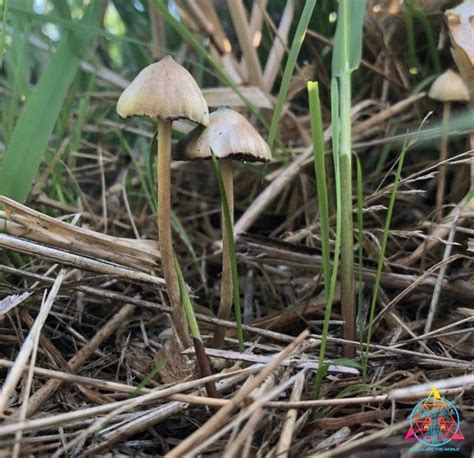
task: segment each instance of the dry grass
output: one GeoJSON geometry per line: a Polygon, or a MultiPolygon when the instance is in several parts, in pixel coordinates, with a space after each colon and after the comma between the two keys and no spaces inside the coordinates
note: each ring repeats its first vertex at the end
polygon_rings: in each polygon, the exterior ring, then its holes
{"type": "MultiPolygon", "coordinates": [[[[127,29],[127,37],[141,40],[146,46],[99,38],[96,50],[82,64],[63,120],[62,138],[51,137],[50,146],[26,206],[2,197],[0,219],[0,456],[86,456],[107,453],[135,456],[368,456],[413,456],[412,443],[404,440],[412,407],[429,393],[433,385],[460,409],[465,440],[451,444],[467,457],[473,438],[472,398],[474,387],[472,372],[474,277],[472,250],[474,203],[469,183],[473,133],[451,131],[447,161],[439,162],[439,137],[414,143],[407,155],[398,191],[377,300],[367,380],[362,379],[360,342],[343,340],[339,284],[336,291],[326,358],[330,363],[318,400],[313,395],[325,305],[318,212],[305,81],[317,79],[321,87],[326,147],[330,151],[330,54],[334,29],[326,17],[336,5],[320,0],[303,45],[287,95],[273,152],[275,160],[263,169],[247,164],[237,164],[234,182],[238,265],[244,317],[245,353],[239,353],[234,322],[216,319],[220,287],[221,240],[219,191],[211,163],[173,163],[172,203],[178,222],[174,234],[175,248],[194,301],[198,321],[215,375],[204,380],[197,375],[192,349],[179,349],[162,276],[154,213],[153,176],[149,154],[153,125],[135,120],[124,122],[113,112],[118,95],[142,65],[163,55],[167,46],[198,78],[210,108],[225,104],[243,112],[265,136],[272,117],[287,53],[301,10],[301,2],[250,1],[249,18],[241,0],[221,1],[175,2],[189,35],[204,41],[213,65],[166,23],[161,10],[134,10],[135,18],[127,22],[125,3],[115,2],[127,29]],[[210,349],[216,323],[228,325],[224,348],[210,349]],[[442,209],[437,206],[438,170],[447,165],[442,209]],[[358,350],[354,365],[340,359],[343,344],[358,350]],[[214,379],[221,398],[206,397],[204,383],[214,379]],[[113,60],[115,45],[123,60],[113,60]],[[229,80],[217,79],[219,68],[229,80]]],[[[424,93],[436,72],[426,44],[426,30],[414,23],[418,75],[410,74],[404,16],[396,1],[369,1],[364,26],[363,62],[354,76],[352,111],[353,147],[363,166],[364,221],[361,314],[366,327],[394,171],[405,133],[438,126],[443,107],[424,93]]],[[[423,2],[414,2],[429,23],[441,68],[454,68],[441,10],[448,2],[423,2]]],[[[11,97],[13,90],[8,49],[0,80],[2,96],[11,97]]],[[[33,50],[44,49],[46,40],[36,23],[28,36],[33,50]]],[[[332,238],[335,224],[333,173],[329,181],[332,238]]],[[[453,115],[465,113],[465,106],[453,104],[453,115]]],[[[189,124],[176,122],[177,132],[189,131],[189,124]]],[[[30,64],[39,71],[44,55],[30,64]]]]}

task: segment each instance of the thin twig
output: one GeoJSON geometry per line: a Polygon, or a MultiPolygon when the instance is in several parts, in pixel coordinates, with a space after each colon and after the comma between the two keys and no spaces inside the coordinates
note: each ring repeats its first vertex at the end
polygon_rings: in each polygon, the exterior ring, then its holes
{"type": "Polygon", "coordinates": [[[66,274],[66,270],[61,270],[57,277],[49,294],[36,319],[34,324],[24,342],[16,358],[15,363],[9,372],[0,392],[0,416],[3,415],[13,392],[21,375],[33,348],[36,336],[41,330],[52,307],[61,286],[63,280],[66,274]]]}

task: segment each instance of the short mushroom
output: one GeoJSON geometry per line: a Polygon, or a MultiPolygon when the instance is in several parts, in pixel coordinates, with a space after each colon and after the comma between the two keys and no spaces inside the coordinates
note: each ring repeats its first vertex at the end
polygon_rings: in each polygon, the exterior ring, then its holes
{"type": "MultiPolygon", "coordinates": [[[[224,108],[211,113],[208,127],[203,128],[199,126],[182,138],[176,146],[175,159],[182,160],[188,160],[211,159],[213,153],[220,161],[222,178],[232,221],[234,209],[233,188],[233,159],[255,162],[267,162],[271,160],[271,152],[269,146],[250,123],[239,113],[230,109],[224,108]]],[[[223,252],[220,306],[218,312],[218,317],[222,319],[229,319],[232,303],[232,292],[231,269],[229,250],[229,241],[225,230],[222,230],[223,252]]],[[[215,332],[213,346],[220,347],[223,343],[225,336],[225,327],[218,327],[215,332]]],[[[222,218],[224,221],[224,212],[222,208],[222,218]]]]}
{"type": "MultiPolygon", "coordinates": [[[[449,120],[450,112],[451,102],[469,102],[469,94],[466,86],[460,75],[449,69],[437,77],[431,87],[428,95],[432,99],[443,103],[443,110],[442,123],[445,128],[449,120]]],[[[437,192],[436,199],[436,208],[437,220],[441,221],[443,214],[443,202],[445,190],[446,176],[446,166],[442,164],[439,171],[437,192]]],[[[447,145],[448,139],[446,134],[443,134],[442,140],[440,146],[440,162],[447,160],[447,145]]]]}
{"type": "Polygon", "coordinates": [[[209,116],[207,104],[195,80],[185,68],[175,62],[172,57],[166,56],[161,60],[144,68],[125,90],[120,97],[117,104],[117,112],[121,117],[140,116],[158,120],[157,176],[158,186],[158,230],[163,270],[172,310],[172,316],[179,336],[184,346],[189,346],[191,341],[184,311],[181,304],[179,285],[174,265],[171,226],[170,179],[171,145],[172,124],[173,120],[184,118],[205,126],[209,123],[209,116]]]}

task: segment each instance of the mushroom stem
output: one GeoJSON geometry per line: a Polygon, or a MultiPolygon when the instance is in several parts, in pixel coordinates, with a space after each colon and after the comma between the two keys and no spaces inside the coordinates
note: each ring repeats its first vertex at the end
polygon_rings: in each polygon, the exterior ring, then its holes
{"type": "Polygon", "coordinates": [[[179,337],[182,343],[185,347],[189,347],[191,343],[186,317],[181,303],[179,285],[174,263],[171,227],[171,209],[170,196],[171,178],[170,174],[171,152],[171,121],[161,120],[159,123],[157,148],[158,158],[157,162],[158,200],[158,229],[162,266],[168,294],[172,311],[173,320],[179,337]]]}
{"type": "MultiPolygon", "coordinates": [[[[218,318],[225,319],[229,318],[232,306],[233,291],[232,286],[232,277],[230,256],[229,247],[229,242],[226,229],[223,229],[222,236],[223,249],[221,287],[221,292],[220,305],[218,311],[218,318]]],[[[233,174],[233,168],[232,159],[228,158],[220,160],[221,168],[221,174],[232,224],[233,226],[234,214],[233,174]]],[[[213,346],[217,348],[221,347],[225,338],[226,328],[218,326],[214,332],[213,346]]],[[[222,228],[225,228],[225,221],[224,208],[222,204],[222,228]]]]}
{"type": "MultiPolygon", "coordinates": [[[[446,164],[441,164],[438,177],[438,184],[436,198],[436,218],[439,223],[442,220],[443,214],[443,203],[445,191],[446,177],[446,164]]],[[[445,133],[443,133],[439,150],[440,154],[440,162],[446,161],[448,154],[447,148],[448,142],[448,135],[445,133]]],[[[443,103],[443,108],[442,123],[443,127],[447,127],[448,122],[450,114],[450,101],[443,103]]]]}
{"type": "MultiPolygon", "coordinates": [[[[474,157],[471,153],[470,170],[470,192],[474,192],[474,157]]],[[[471,132],[469,136],[469,141],[468,146],[473,152],[474,148],[474,133],[471,132]]],[[[474,92],[470,93],[471,100],[468,107],[471,113],[474,113],[474,92]]]]}

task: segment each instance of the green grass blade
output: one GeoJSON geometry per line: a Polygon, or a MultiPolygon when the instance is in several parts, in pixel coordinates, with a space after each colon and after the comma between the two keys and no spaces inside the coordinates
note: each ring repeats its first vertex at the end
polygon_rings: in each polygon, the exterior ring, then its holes
{"type": "Polygon", "coordinates": [[[362,49],[362,34],[366,0],[349,0],[351,1],[342,0],[339,5],[338,14],[338,21],[336,31],[332,63],[332,77],[340,76],[346,72],[350,72],[358,68],[361,59],[362,49]]]}
{"type": "Polygon", "coordinates": [[[292,43],[285,68],[270,127],[267,143],[272,148],[275,140],[278,127],[289,87],[290,82],[303,41],[317,0],[307,0],[298,23],[298,25],[292,43]]]}
{"type": "MultiPolygon", "coordinates": [[[[340,138],[338,167],[341,190],[345,196],[340,199],[341,217],[341,293],[342,315],[345,322],[343,335],[346,339],[353,340],[355,331],[354,278],[353,253],[352,189],[351,138],[351,72],[358,67],[361,59],[363,20],[365,8],[365,0],[340,0],[338,8],[338,19],[332,63],[332,78],[338,77],[339,89],[339,134],[340,138]]],[[[344,346],[344,355],[348,357],[354,357],[354,349],[349,346],[344,346]]]]}
{"type": "Polygon", "coordinates": [[[342,218],[341,207],[341,186],[339,156],[339,135],[340,131],[339,120],[339,92],[337,78],[332,78],[331,83],[331,123],[335,182],[336,204],[336,233],[335,244],[331,277],[330,281],[329,296],[326,300],[327,304],[325,312],[319,359],[319,368],[316,374],[314,396],[317,400],[320,396],[320,389],[327,370],[327,365],[324,361],[327,336],[329,329],[329,325],[338,275],[340,251],[341,249],[341,222],[342,218]]]}
{"type": "MultiPolygon", "coordinates": [[[[186,284],[178,261],[176,255],[174,255],[174,261],[180,290],[181,300],[184,307],[187,318],[191,331],[196,360],[200,371],[201,377],[211,376],[212,372],[210,365],[201,336],[198,324],[196,319],[192,302],[188,292],[186,284]]],[[[208,381],[205,385],[208,396],[213,397],[219,397],[214,381],[208,381]]]]}
{"type": "Polygon", "coordinates": [[[318,82],[307,82],[310,113],[311,128],[313,143],[313,154],[319,207],[321,239],[323,263],[323,274],[326,297],[326,303],[324,320],[319,357],[319,367],[316,376],[315,397],[319,399],[321,383],[327,372],[328,365],[324,363],[325,352],[332,308],[333,290],[331,290],[330,238],[329,229],[329,210],[325,160],[324,139],[318,82]]]}
{"type": "MultiPolygon", "coordinates": [[[[37,85],[29,97],[16,126],[11,139],[6,149],[3,163],[0,172],[0,194],[5,195],[21,202],[25,201],[34,179],[38,171],[43,155],[48,145],[49,138],[53,130],[69,87],[78,71],[81,59],[77,45],[79,38],[70,32],[65,32],[56,52],[50,59],[37,85]]],[[[100,2],[92,2],[82,20],[88,23],[97,23],[99,19],[100,7],[100,2]]],[[[93,37],[89,34],[80,37],[82,49],[88,44],[93,37]]]]}
{"type": "MultiPolygon", "coordinates": [[[[30,90],[29,85],[31,58],[30,46],[28,40],[32,25],[28,20],[18,15],[11,13],[11,43],[5,56],[7,64],[5,70],[8,80],[8,84],[11,89],[8,104],[5,100],[5,108],[2,113],[3,119],[3,140],[4,144],[8,144],[12,134],[15,121],[17,117],[20,106],[20,101],[21,97],[28,97],[30,90]]],[[[21,0],[22,4],[32,7],[29,0],[21,0]]]]}
{"type": "Polygon", "coordinates": [[[410,74],[415,75],[419,72],[418,67],[418,63],[416,57],[416,51],[414,27],[413,8],[412,9],[407,1],[405,9],[404,7],[404,17],[406,33],[408,49],[409,70],[410,74]]]}
{"type": "Polygon", "coordinates": [[[120,35],[113,34],[99,27],[99,22],[97,21],[93,24],[86,21],[75,21],[62,16],[65,10],[61,9],[61,14],[40,14],[23,7],[17,4],[10,4],[10,10],[31,20],[34,21],[46,23],[52,23],[63,29],[75,33],[77,37],[84,36],[99,36],[109,40],[131,43],[145,48],[148,44],[139,40],[120,35]]]}
{"type": "Polygon", "coordinates": [[[229,208],[224,185],[222,179],[219,160],[213,155],[212,158],[215,169],[219,187],[224,213],[224,224],[227,235],[229,246],[229,254],[231,265],[232,287],[232,291],[237,330],[237,334],[239,345],[239,349],[242,353],[244,349],[244,343],[242,325],[239,284],[235,246],[232,221],[229,208]]]}
{"type": "Polygon", "coordinates": [[[421,11],[415,8],[414,11],[414,17],[420,21],[424,30],[427,41],[428,50],[433,66],[433,71],[440,74],[442,70],[439,58],[439,54],[437,50],[437,46],[435,42],[433,31],[432,27],[425,14],[421,11]]]}
{"type": "Polygon", "coordinates": [[[7,23],[8,9],[8,4],[9,0],[3,0],[1,16],[2,18],[2,27],[0,31],[0,70],[2,70],[3,66],[3,58],[5,50],[5,40],[7,23]]]}
{"type": "Polygon", "coordinates": [[[166,355],[161,358],[157,362],[154,367],[145,377],[139,384],[131,394],[131,397],[135,397],[141,395],[142,389],[146,387],[150,381],[154,379],[156,375],[160,372],[160,370],[164,368],[167,363],[169,359],[169,355],[166,355]]]}
{"type": "Polygon", "coordinates": [[[174,256],[174,261],[180,290],[181,298],[185,311],[191,331],[192,337],[201,341],[201,336],[198,324],[195,316],[194,309],[192,303],[183,275],[182,271],[176,256],[174,256]]]}
{"type": "Polygon", "coordinates": [[[331,273],[330,260],[330,249],[328,195],[325,162],[324,139],[320,101],[319,94],[319,86],[317,82],[309,82],[307,84],[310,113],[311,128],[313,143],[313,158],[317,189],[317,194],[319,207],[321,239],[323,262],[323,273],[326,296],[329,294],[329,289],[331,273]]]}
{"type": "Polygon", "coordinates": [[[362,309],[363,287],[363,245],[364,239],[363,226],[363,175],[361,163],[358,157],[356,155],[357,189],[357,218],[358,240],[359,245],[358,250],[358,296],[357,319],[358,330],[361,343],[361,349],[362,351],[363,331],[363,326],[361,322],[362,318],[362,309]]]}
{"type": "Polygon", "coordinates": [[[385,252],[390,229],[392,215],[397,193],[405,156],[409,145],[405,143],[402,149],[399,160],[388,208],[384,228],[380,251],[374,283],[373,292],[371,302],[369,317],[365,350],[362,364],[363,368],[363,373],[364,379],[366,379],[367,373],[368,355],[372,334],[372,329],[375,313],[375,309],[378,293],[378,289],[380,285],[380,280],[384,264],[385,252]]]}
{"type": "Polygon", "coordinates": [[[331,82],[331,131],[332,149],[336,186],[336,192],[339,188],[340,193],[340,179],[339,156],[340,125],[339,110],[340,105],[339,98],[339,87],[338,82],[336,77],[332,77],[331,82]]]}
{"type": "Polygon", "coordinates": [[[432,28],[426,16],[423,12],[416,8],[412,1],[413,0],[405,0],[405,18],[409,51],[410,73],[417,74],[418,72],[418,63],[416,57],[416,49],[414,30],[415,32],[414,21],[415,19],[421,23],[425,34],[428,53],[432,62],[434,73],[441,73],[441,66],[432,28]]]}

